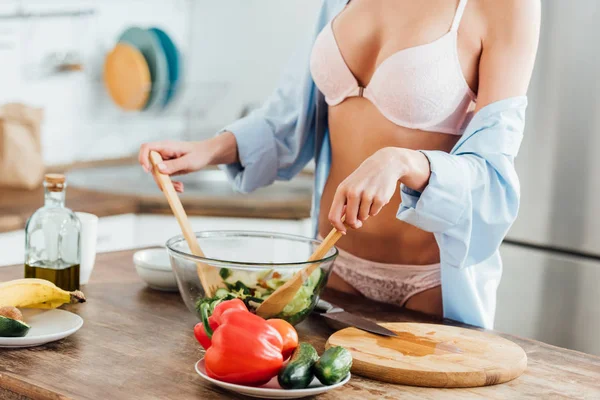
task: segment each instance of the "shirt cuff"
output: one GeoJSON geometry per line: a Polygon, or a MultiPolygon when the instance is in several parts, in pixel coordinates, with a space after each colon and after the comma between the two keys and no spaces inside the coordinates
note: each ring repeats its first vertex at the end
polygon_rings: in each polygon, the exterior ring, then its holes
{"type": "Polygon", "coordinates": [[[468,178],[466,170],[456,157],[441,151],[421,151],[429,160],[431,171],[429,182],[422,193],[406,187],[402,185],[401,193],[402,203],[397,214],[397,218],[429,232],[443,232],[458,223],[468,204],[468,191],[466,185],[468,178]]]}
{"type": "Polygon", "coordinates": [[[240,162],[218,166],[227,173],[227,175],[236,190],[243,193],[248,193],[260,187],[266,186],[274,182],[277,176],[278,167],[276,143],[270,125],[261,117],[254,113],[223,128],[219,133],[232,132],[236,140],[240,162]]]}
{"type": "Polygon", "coordinates": [[[421,192],[412,189],[408,187],[401,183],[401,197],[402,201],[401,206],[407,209],[410,208],[415,208],[419,199],[421,195],[421,192]]]}

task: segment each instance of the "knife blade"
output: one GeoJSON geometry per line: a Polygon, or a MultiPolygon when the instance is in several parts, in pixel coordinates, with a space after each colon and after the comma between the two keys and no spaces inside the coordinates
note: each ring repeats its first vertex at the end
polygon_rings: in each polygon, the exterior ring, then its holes
{"type": "Polygon", "coordinates": [[[319,300],[316,309],[323,312],[318,313],[323,317],[333,321],[346,327],[353,327],[372,333],[383,336],[393,337],[398,335],[396,333],[370,320],[347,312],[342,309],[322,300],[319,300]]]}

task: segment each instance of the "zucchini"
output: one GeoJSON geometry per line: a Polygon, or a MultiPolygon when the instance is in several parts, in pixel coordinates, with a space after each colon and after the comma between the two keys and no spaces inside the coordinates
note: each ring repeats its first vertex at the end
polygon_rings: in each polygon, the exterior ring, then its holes
{"type": "Polygon", "coordinates": [[[352,365],[352,356],[348,350],[340,346],[335,346],[326,350],[315,364],[313,369],[315,375],[322,384],[330,386],[343,380],[348,374],[352,365]]]}
{"type": "Polygon", "coordinates": [[[0,316],[0,337],[23,337],[29,332],[30,326],[21,321],[14,319],[2,316],[0,316]]]}
{"type": "Polygon", "coordinates": [[[306,388],[312,381],[314,377],[312,370],[313,366],[318,359],[318,353],[312,345],[302,342],[294,351],[287,365],[281,369],[278,375],[278,381],[281,387],[285,389],[299,389],[306,388]]]}

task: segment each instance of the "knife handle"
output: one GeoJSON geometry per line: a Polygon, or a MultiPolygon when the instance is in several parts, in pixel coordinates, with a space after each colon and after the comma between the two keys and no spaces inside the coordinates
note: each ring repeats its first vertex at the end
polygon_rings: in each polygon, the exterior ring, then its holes
{"type": "Polygon", "coordinates": [[[320,298],[315,307],[315,310],[320,312],[323,313],[327,313],[340,312],[344,311],[343,309],[332,304],[324,300],[321,299],[320,298]]]}

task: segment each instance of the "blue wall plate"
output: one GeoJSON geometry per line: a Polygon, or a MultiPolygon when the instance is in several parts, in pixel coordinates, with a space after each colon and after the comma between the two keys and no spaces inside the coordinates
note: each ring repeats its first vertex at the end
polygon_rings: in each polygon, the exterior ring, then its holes
{"type": "Polygon", "coordinates": [[[165,53],[157,35],[145,29],[137,27],[131,27],[122,33],[118,41],[127,43],[135,47],[142,53],[148,64],[150,71],[152,87],[149,99],[144,108],[146,110],[154,108],[158,106],[162,107],[169,88],[169,69],[167,59],[165,53]]]}
{"type": "Polygon", "coordinates": [[[180,54],[175,44],[168,34],[161,29],[156,27],[153,27],[148,30],[156,35],[159,40],[167,60],[169,73],[169,86],[167,90],[165,98],[163,100],[163,106],[167,106],[170,101],[174,96],[176,92],[181,74],[181,59],[180,54]]]}

